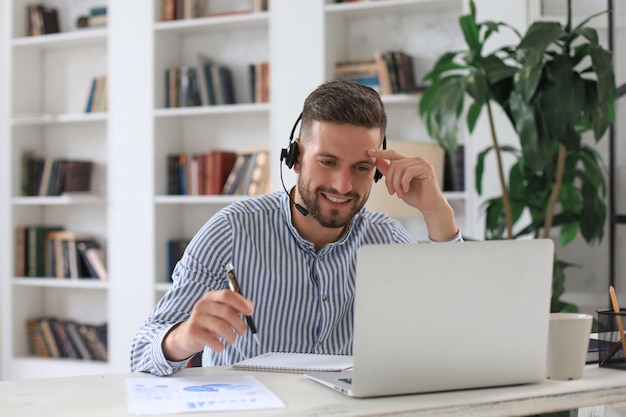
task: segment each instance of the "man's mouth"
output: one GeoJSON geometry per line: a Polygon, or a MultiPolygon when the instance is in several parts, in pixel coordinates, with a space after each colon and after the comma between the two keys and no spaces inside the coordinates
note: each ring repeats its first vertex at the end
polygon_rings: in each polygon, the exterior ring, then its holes
{"type": "Polygon", "coordinates": [[[350,201],[352,199],[348,198],[342,197],[341,198],[324,193],[321,194],[329,201],[336,204],[344,204],[350,201]]]}

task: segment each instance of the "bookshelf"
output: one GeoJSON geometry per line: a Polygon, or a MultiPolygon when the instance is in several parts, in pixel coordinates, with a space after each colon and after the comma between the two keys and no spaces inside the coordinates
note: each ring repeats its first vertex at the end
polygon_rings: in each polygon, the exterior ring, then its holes
{"type": "MultiPolygon", "coordinates": [[[[279,151],[288,144],[289,132],[309,91],[332,76],[334,61],[371,56],[376,49],[403,49],[415,56],[416,76],[421,77],[441,51],[461,43],[456,21],[467,5],[461,0],[393,0],[336,4],[319,0],[271,0],[269,11],[169,21],[161,21],[161,0],[84,0],[50,0],[60,11],[61,33],[32,37],[25,36],[25,0],[14,0],[0,3],[0,91],[10,91],[0,95],[0,253],[5,262],[0,263],[0,379],[14,379],[127,371],[130,341],[158,298],[168,289],[166,247],[168,239],[190,238],[210,216],[224,206],[246,196],[166,195],[166,156],[170,153],[207,151],[211,149],[270,149],[271,189],[280,190],[279,151]],[[108,281],[59,280],[46,277],[27,279],[15,276],[15,228],[21,224],[61,224],[68,230],[94,234],[107,249],[108,281]],[[105,168],[102,192],[83,196],[29,197],[20,196],[20,153],[30,147],[41,147],[54,156],[90,158],[105,168]],[[32,357],[29,351],[24,320],[31,315],[52,315],[108,325],[109,359],[107,363],[32,357]],[[165,70],[171,67],[198,65],[199,53],[232,67],[237,104],[166,108],[165,70]],[[271,102],[250,104],[246,70],[250,63],[270,61],[271,102]],[[107,113],[83,113],[88,86],[94,75],[107,74],[109,81],[107,113]],[[76,16],[102,3],[109,5],[108,27],[80,30],[75,27],[76,16]]],[[[419,94],[401,94],[383,97],[389,116],[388,139],[429,142],[417,112],[419,94]]],[[[473,197],[470,192],[446,193],[454,207],[463,233],[474,235],[473,197]]],[[[424,237],[419,220],[403,219],[419,238],[424,237]]],[[[284,169],[286,187],[294,184],[293,172],[284,169]]],[[[466,169],[466,191],[472,174],[466,169]]],[[[466,151],[466,162],[472,159],[471,151],[466,151]]]]}

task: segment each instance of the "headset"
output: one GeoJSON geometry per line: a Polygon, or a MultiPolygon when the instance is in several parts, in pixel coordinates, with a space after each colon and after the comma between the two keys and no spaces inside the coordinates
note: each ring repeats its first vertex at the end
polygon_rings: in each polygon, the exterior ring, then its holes
{"type": "MultiPolygon", "coordinates": [[[[289,140],[289,144],[287,148],[281,148],[280,160],[281,164],[280,169],[280,174],[281,182],[285,191],[289,196],[296,208],[303,216],[307,216],[309,212],[306,208],[295,202],[291,197],[284,184],[282,170],[282,162],[284,161],[285,165],[290,169],[294,166],[299,155],[299,148],[297,143],[294,139],[294,135],[297,127],[303,116],[301,112],[291,130],[289,140]]],[[[377,168],[374,177],[374,182],[377,182],[384,176],[377,168]]],[[[386,135],[384,135],[382,143],[382,149],[386,150],[386,135]]]]}

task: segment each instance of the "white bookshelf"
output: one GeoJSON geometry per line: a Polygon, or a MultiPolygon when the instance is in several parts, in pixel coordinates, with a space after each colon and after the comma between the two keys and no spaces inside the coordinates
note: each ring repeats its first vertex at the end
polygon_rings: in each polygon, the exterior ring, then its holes
{"type": "MultiPolygon", "coordinates": [[[[166,240],[192,236],[214,212],[243,196],[166,196],[166,154],[215,149],[270,148],[271,189],[281,190],[278,167],[280,150],[288,145],[289,133],[307,95],[322,82],[331,78],[334,61],[372,55],[375,50],[403,49],[414,56],[417,75],[421,78],[441,52],[462,45],[457,19],[467,5],[464,0],[399,0],[338,4],[316,0],[271,0],[269,12],[161,22],[161,0],[108,0],[109,24],[107,29],[78,30],[72,25],[77,15],[102,2],[92,1],[50,0],[60,8],[63,33],[30,38],[25,36],[24,0],[3,1],[0,12],[0,87],[11,94],[0,94],[0,159],[0,253],[5,261],[0,264],[0,379],[128,371],[130,341],[154,304],[167,288],[166,240]],[[14,228],[21,223],[62,223],[67,230],[86,231],[100,237],[107,248],[109,281],[103,282],[66,282],[43,277],[28,279],[15,277],[14,228]],[[53,155],[90,157],[106,167],[106,193],[84,197],[20,197],[20,153],[29,146],[43,147],[53,155]],[[29,352],[24,321],[28,316],[45,314],[109,324],[109,359],[107,363],[35,358],[29,352]],[[236,105],[165,108],[164,72],[169,66],[197,65],[200,52],[234,69],[236,105]],[[271,62],[271,104],[250,104],[247,95],[246,65],[267,60],[271,62]],[[105,114],[83,114],[89,80],[98,73],[109,74],[109,112],[105,114]]],[[[388,139],[430,142],[417,112],[419,95],[383,96],[389,119],[388,139]]],[[[472,192],[446,193],[454,207],[463,233],[473,235],[472,192]]],[[[293,185],[293,173],[284,167],[286,187],[293,185]]],[[[424,237],[418,221],[410,226],[419,238],[424,237]]],[[[466,190],[470,189],[472,174],[466,170],[466,190]]]]}

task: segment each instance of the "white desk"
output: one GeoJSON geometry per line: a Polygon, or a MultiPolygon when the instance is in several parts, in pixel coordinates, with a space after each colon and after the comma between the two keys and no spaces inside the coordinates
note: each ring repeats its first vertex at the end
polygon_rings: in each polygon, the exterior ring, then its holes
{"type": "MultiPolygon", "coordinates": [[[[230,417],[249,416],[363,416],[370,415],[419,416],[463,416],[467,417],[518,416],[606,404],[626,403],[626,372],[589,365],[585,370],[584,379],[573,381],[545,381],[539,384],[497,388],[369,399],[351,399],[296,374],[262,373],[251,373],[224,368],[197,368],[184,370],[181,374],[186,376],[239,374],[252,375],[274,392],[285,402],[287,408],[249,412],[229,412],[224,414],[230,417]]],[[[128,377],[157,378],[147,374],[127,373],[88,376],[0,382],[0,417],[42,417],[85,417],[107,417],[128,416],[127,407],[125,381],[128,377]]],[[[183,415],[191,417],[193,413],[183,415]]]]}

